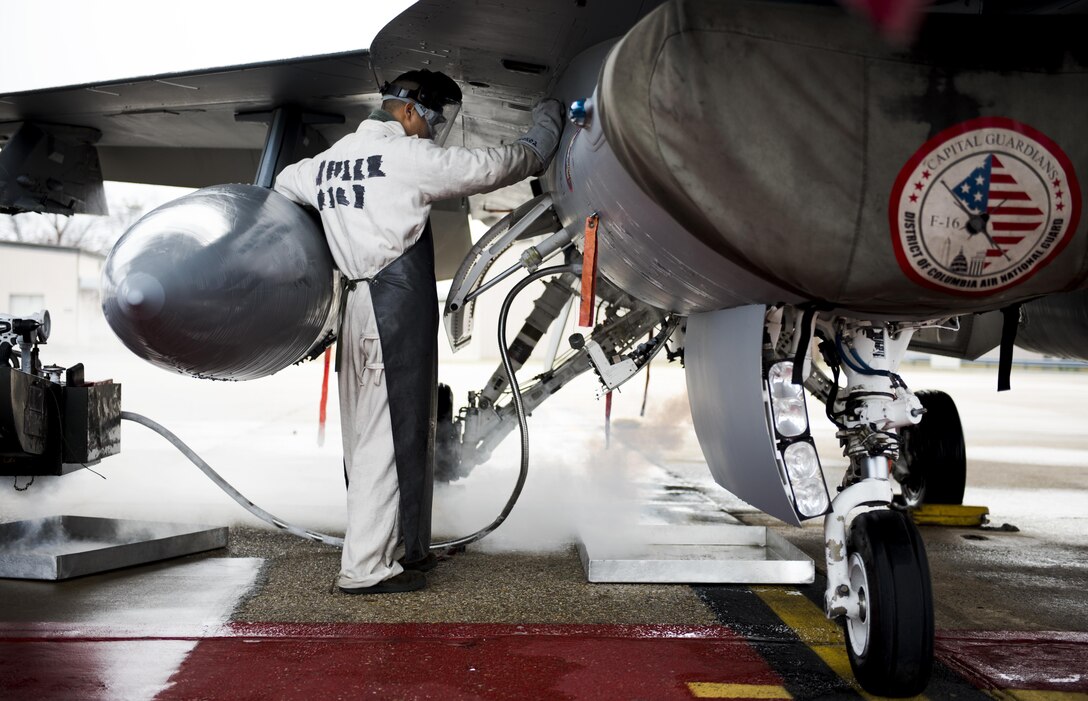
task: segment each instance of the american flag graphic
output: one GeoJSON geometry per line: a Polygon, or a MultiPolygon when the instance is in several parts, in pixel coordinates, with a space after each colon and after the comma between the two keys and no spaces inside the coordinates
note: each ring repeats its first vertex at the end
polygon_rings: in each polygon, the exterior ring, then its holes
{"type": "Polygon", "coordinates": [[[1003,257],[1007,251],[1038,230],[1045,223],[1045,214],[1002,162],[997,155],[991,154],[963,180],[952,189],[954,195],[974,214],[988,213],[990,217],[988,229],[994,244],[999,248],[991,247],[985,253],[987,260],[983,267],[990,267],[990,259],[1003,257]]]}

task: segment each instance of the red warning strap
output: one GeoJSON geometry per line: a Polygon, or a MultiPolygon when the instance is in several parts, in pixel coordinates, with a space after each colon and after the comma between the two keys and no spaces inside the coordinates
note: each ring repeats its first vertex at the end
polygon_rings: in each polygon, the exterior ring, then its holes
{"type": "Polygon", "coordinates": [[[331,351],[331,346],[326,348],[324,355],[324,366],[319,411],[319,421],[318,442],[319,446],[324,444],[325,431],[327,416],[327,407],[329,378],[331,351]]]}
{"type": "Polygon", "coordinates": [[[581,285],[581,300],[579,320],[579,327],[591,327],[595,325],[595,291],[597,275],[597,243],[598,215],[594,214],[586,218],[584,234],[583,257],[581,285]]]}
{"type": "Polygon", "coordinates": [[[605,442],[606,448],[610,447],[610,440],[611,418],[613,393],[612,391],[608,391],[605,396],[605,442]]]}

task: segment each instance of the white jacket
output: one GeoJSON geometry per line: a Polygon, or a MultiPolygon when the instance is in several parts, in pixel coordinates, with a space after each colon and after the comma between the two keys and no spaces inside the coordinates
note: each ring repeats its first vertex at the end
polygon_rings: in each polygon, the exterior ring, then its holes
{"type": "Polygon", "coordinates": [[[427,220],[433,202],[485,192],[520,181],[542,168],[539,158],[527,147],[517,142],[500,147],[475,149],[436,146],[432,141],[408,136],[399,122],[367,119],[351,134],[343,138],[319,155],[288,166],[276,178],[274,189],[294,201],[315,207],[319,211],[333,257],[341,272],[351,279],[372,277],[417,241],[427,220]]]}

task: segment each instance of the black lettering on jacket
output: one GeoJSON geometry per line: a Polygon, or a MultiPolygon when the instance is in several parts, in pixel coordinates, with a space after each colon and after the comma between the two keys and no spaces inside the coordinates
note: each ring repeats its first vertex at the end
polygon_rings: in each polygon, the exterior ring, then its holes
{"type": "MultiPolygon", "coordinates": [[[[377,177],[387,177],[382,170],[383,156],[375,155],[363,158],[339,161],[322,161],[319,166],[316,181],[316,185],[327,184],[335,178],[348,182],[364,180],[377,177]],[[366,172],[362,169],[365,161],[366,172]]],[[[365,205],[365,189],[363,185],[352,184],[353,202],[349,201],[347,191],[343,188],[326,187],[318,190],[317,195],[318,211],[323,210],[326,205],[330,208],[350,205],[357,209],[363,209],[365,205]]]]}
{"type": "Polygon", "coordinates": [[[368,171],[367,178],[381,177],[385,177],[385,173],[381,171],[382,161],[382,155],[375,155],[367,158],[368,171]]]}

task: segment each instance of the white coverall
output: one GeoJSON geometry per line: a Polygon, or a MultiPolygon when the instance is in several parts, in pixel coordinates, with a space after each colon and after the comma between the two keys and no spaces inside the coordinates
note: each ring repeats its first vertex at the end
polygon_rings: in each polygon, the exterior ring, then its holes
{"type": "MultiPolygon", "coordinates": [[[[435,201],[485,192],[520,181],[542,168],[542,162],[530,148],[518,142],[495,148],[473,149],[437,146],[430,140],[407,136],[399,121],[383,121],[380,111],[321,154],[286,167],[277,177],[274,189],[294,201],[318,208],[335,264],[347,279],[371,278],[409,249],[421,236],[435,201]]],[[[388,397],[384,380],[382,350],[368,284],[360,284],[348,297],[342,328],[341,368],[338,379],[345,464],[348,480],[348,520],[338,585],[346,588],[369,587],[403,571],[395,556],[399,530],[399,491],[388,397]]]]}

